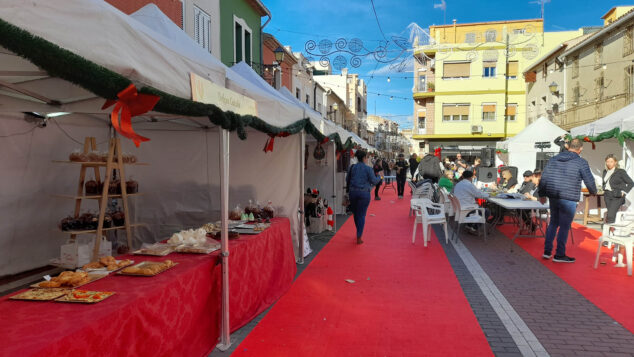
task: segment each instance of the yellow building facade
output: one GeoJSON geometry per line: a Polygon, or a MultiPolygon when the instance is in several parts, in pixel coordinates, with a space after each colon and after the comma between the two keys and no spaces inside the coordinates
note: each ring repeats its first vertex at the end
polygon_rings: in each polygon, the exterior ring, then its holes
{"type": "Polygon", "coordinates": [[[517,134],[526,126],[526,84],[522,74],[524,69],[559,44],[578,35],[578,31],[544,33],[542,19],[506,21],[431,26],[429,30],[430,36],[428,43],[414,48],[415,61],[414,78],[414,139],[425,141],[425,151],[429,152],[438,147],[458,149],[464,147],[471,148],[475,157],[481,147],[495,147],[495,142],[517,134]]]}

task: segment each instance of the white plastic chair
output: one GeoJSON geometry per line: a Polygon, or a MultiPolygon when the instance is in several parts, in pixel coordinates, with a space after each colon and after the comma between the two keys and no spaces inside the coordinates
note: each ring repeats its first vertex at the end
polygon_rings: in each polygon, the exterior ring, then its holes
{"type": "Polygon", "coordinates": [[[443,204],[445,208],[445,212],[448,217],[453,217],[454,213],[452,204],[448,196],[449,196],[449,192],[444,187],[440,187],[439,190],[439,203],[443,204]]]}
{"type": "Polygon", "coordinates": [[[420,223],[423,230],[424,246],[427,247],[427,242],[431,240],[429,230],[432,224],[443,224],[444,232],[445,232],[446,244],[448,244],[447,221],[445,214],[444,205],[432,202],[432,201],[426,198],[416,200],[413,204],[416,219],[414,223],[412,239],[412,244],[415,243],[417,224],[420,223]]]}
{"type": "MultiPolygon", "coordinates": [[[[431,183],[427,182],[422,185],[418,187],[415,187],[415,188],[412,195],[412,200],[416,199],[425,198],[431,199],[433,196],[433,189],[431,183]]],[[[408,216],[412,216],[413,209],[411,205],[410,206],[410,210],[408,216]]]]}
{"type": "Polygon", "coordinates": [[[634,247],[634,235],[632,231],[634,227],[634,212],[618,212],[614,224],[604,224],[603,231],[598,243],[597,254],[595,259],[594,268],[596,269],[598,266],[601,250],[603,242],[609,242],[615,244],[621,245],[625,247],[625,257],[627,261],[627,272],[629,276],[632,276],[632,263],[634,247]]]}
{"type": "Polygon", "coordinates": [[[456,223],[456,228],[453,232],[453,236],[456,236],[456,242],[458,236],[457,232],[459,232],[461,224],[481,224],[483,232],[484,239],[486,242],[486,218],[485,209],[480,207],[468,207],[462,208],[460,202],[457,197],[451,194],[448,196],[452,204],[454,213],[454,220],[456,223]]]}

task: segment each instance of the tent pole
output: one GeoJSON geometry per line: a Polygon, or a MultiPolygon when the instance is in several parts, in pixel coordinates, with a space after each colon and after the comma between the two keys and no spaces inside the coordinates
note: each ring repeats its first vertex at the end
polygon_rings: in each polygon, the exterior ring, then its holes
{"type": "Polygon", "coordinates": [[[305,132],[302,130],[300,134],[300,149],[299,151],[300,155],[299,159],[300,169],[299,182],[300,192],[299,209],[300,217],[301,221],[299,225],[299,257],[297,261],[298,264],[304,264],[304,226],[305,222],[304,201],[304,179],[305,145],[305,132]]]}
{"type": "Polygon", "coordinates": [[[221,249],[222,271],[222,308],[221,331],[221,340],[217,347],[220,351],[225,351],[229,349],[231,345],[230,336],[229,286],[229,261],[228,238],[228,210],[229,188],[229,160],[230,156],[229,147],[229,132],[225,129],[220,129],[220,184],[221,192],[220,197],[221,203],[220,207],[221,215],[221,249]]]}
{"type": "Polygon", "coordinates": [[[336,233],[337,229],[336,206],[337,208],[337,184],[336,175],[337,171],[336,148],[336,143],[332,140],[333,154],[333,189],[332,204],[331,202],[333,209],[333,232],[336,233]]]}

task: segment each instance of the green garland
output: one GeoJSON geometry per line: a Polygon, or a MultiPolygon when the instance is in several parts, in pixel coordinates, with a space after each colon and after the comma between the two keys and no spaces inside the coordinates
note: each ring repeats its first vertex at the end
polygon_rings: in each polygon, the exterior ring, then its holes
{"type": "Polygon", "coordinates": [[[595,136],[589,136],[581,135],[574,137],[570,135],[566,136],[568,140],[574,139],[578,139],[587,142],[599,142],[607,139],[616,138],[621,146],[623,146],[626,140],[634,140],[634,132],[629,131],[625,131],[621,132],[619,127],[614,129],[607,131],[595,136]]]}
{"type": "MultiPolygon", "coordinates": [[[[44,70],[51,76],[60,78],[83,88],[104,99],[117,99],[117,94],[133,83],[128,78],[86,59],[72,52],[43,39],[0,19],[0,45],[28,60],[35,65],[44,70]]],[[[304,130],[320,142],[324,141],[326,137],[307,118],[301,119],[285,127],[272,126],[256,116],[248,115],[240,115],[230,111],[224,111],[215,105],[202,103],[178,97],[149,86],[145,86],[139,89],[139,93],[152,94],[161,98],[153,110],[168,114],[197,117],[206,116],[214,124],[231,131],[236,131],[239,138],[243,140],[247,138],[246,127],[251,127],[268,135],[295,134],[304,130]]],[[[336,133],[328,136],[328,140],[336,142],[337,150],[344,151],[353,148],[354,144],[350,138],[343,143],[339,135],[336,133]]]]}
{"type": "Polygon", "coordinates": [[[504,153],[502,154],[508,153],[508,150],[506,149],[496,149],[496,154],[499,154],[504,153]]]}

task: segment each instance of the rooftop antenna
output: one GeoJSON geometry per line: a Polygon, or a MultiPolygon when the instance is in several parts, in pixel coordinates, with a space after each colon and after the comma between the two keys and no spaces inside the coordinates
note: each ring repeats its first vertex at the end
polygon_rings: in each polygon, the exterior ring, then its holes
{"type": "Polygon", "coordinates": [[[537,4],[541,6],[541,17],[542,21],[544,19],[545,11],[545,4],[551,2],[551,0],[537,0],[529,2],[531,4],[537,4]]]}

